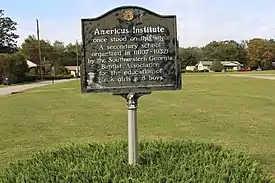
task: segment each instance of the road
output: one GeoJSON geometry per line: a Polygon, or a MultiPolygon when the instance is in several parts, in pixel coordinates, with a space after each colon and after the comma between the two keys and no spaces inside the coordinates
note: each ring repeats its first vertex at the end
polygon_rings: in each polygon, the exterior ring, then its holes
{"type": "Polygon", "coordinates": [[[275,75],[274,74],[272,75],[273,74],[267,75],[258,75],[254,74],[256,75],[250,74],[229,74],[227,76],[243,77],[248,77],[253,78],[264,79],[275,80],[275,75]]]}
{"type": "MultiPolygon", "coordinates": [[[[38,87],[49,85],[53,84],[52,83],[51,79],[50,81],[46,81],[36,82],[28,84],[17,85],[13,86],[9,86],[1,88],[0,89],[0,95],[6,95],[15,93],[22,92],[25,90],[33,88],[38,87]]],[[[71,81],[76,80],[78,79],[64,79],[62,80],[55,80],[54,83],[59,83],[71,81]]]]}

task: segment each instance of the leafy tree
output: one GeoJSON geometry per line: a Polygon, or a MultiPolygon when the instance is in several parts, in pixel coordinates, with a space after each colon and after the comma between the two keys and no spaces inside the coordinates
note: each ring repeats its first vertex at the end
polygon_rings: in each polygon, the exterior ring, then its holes
{"type": "MultiPolygon", "coordinates": [[[[40,41],[41,52],[42,62],[42,70],[47,74],[52,71],[52,67],[54,66],[55,71],[57,74],[60,70],[61,73],[64,66],[75,66],[77,63],[77,57],[76,59],[77,54],[76,50],[78,51],[79,59],[79,63],[80,65],[81,57],[81,44],[78,45],[78,47],[74,44],[70,43],[66,45],[61,41],[56,40],[56,41],[51,44],[50,42],[42,39],[40,41]]],[[[22,45],[22,49],[27,58],[28,59],[32,61],[38,65],[40,65],[39,57],[38,52],[39,54],[38,45],[38,41],[34,35],[30,35],[27,39],[25,39],[22,45]]]]}
{"type": "Polygon", "coordinates": [[[17,81],[23,78],[28,71],[28,66],[24,54],[20,51],[17,52],[12,54],[0,54],[0,71],[1,77],[7,76],[11,76],[17,81]]]}
{"type": "Polygon", "coordinates": [[[274,57],[275,51],[275,44],[273,40],[268,40],[259,38],[256,38],[249,40],[247,44],[248,46],[247,50],[248,54],[249,62],[249,66],[253,69],[261,68],[262,69],[271,69],[272,67],[272,61],[274,61],[275,55],[274,57]]]}
{"type": "Polygon", "coordinates": [[[190,47],[186,48],[181,48],[179,52],[179,56],[182,62],[182,68],[186,68],[184,67],[191,65],[189,66],[195,65],[199,62],[202,56],[202,50],[200,48],[194,47],[190,47]]]}
{"type": "MultiPolygon", "coordinates": [[[[70,43],[66,46],[65,51],[65,57],[61,64],[61,65],[66,66],[76,66],[77,64],[77,54],[76,50],[78,51],[79,61],[82,59],[80,59],[81,57],[81,46],[82,48],[81,44],[78,44],[78,46],[75,44],[70,43]]],[[[80,62],[79,63],[80,65],[80,62]]]]}
{"type": "Polygon", "coordinates": [[[10,18],[4,16],[4,10],[1,10],[0,8],[0,53],[15,53],[13,52],[17,51],[17,43],[16,39],[20,38],[19,37],[18,35],[14,33],[17,29],[16,27],[17,23],[10,18]]]}
{"type": "Polygon", "coordinates": [[[264,70],[268,70],[272,69],[273,54],[272,52],[268,50],[269,51],[265,51],[262,56],[262,67],[264,70]]]}
{"type": "Polygon", "coordinates": [[[54,67],[56,71],[59,70],[60,67],[62,67],[61,64],[65,58],[65,46],[63,42],[59,41],[56,40],[53,44],[53,56],[52,61],[53,59],[52,66],[54,66],[54,67]]]}
{"type": "MultiPolygon", "coordinates": [[[[38,41],[34,35],[29,35],[24,41],[22,45],[22,48],[23,52],[29,60],[39,65],[40,65],[39,56],[38,41]]],[[[49,41],[47,41],[42,39],[41,41],[40,39],[40,45],[41,53],[42,65],[47,63],[44,63],[44,59],[46,61],[53,60],[54,58],[54,48],[49,41]]]]}
{"type": "Polygon", "coordinates": [[[215,41],[213,41],[209,43],[203,47],[202,46],[203,56],[203,60],[208,60],[213,61],[215,59],[220,59],[220,60],[223,58],[219,58],[219,55],[217,55],[217,49],[219,46],[219,42],[215,41]]]}
{"type": "Polygon", "coordinates": [[[203,52],[203,59],[206,60],[210,60],[212,61],[218,59],[216,60],[231,61],[238,61],[243,64],[246,64],[247,58],[246,45],[244,42],[240,43],[240,44],[233,40],[227,40],[225,41],[219,41],[221,42],[213,41],[211,42],[202,48],[203,52]]]}
{"type": "Polygon", "coordinates": [[[210,70],[214,71],[215,72],[220,72],[224,70],[224,65],[220,62],[222,61],[216,60],[214,62],[213,60],[211,67],[210,65],[210,70]]]}
{"type": "Polygon", "coordinates": [[[28,68],[28,67],[25,55],[24,56],[23,52],[19,51],[20,52],[17,52],[13,54],[11,54],[11,56],[10,60],[13,64],[12,70],[10,71],[12,71],[12,75],[13,75],[19,78],[25,76],[26,72],[27,74],[28,68]]]}

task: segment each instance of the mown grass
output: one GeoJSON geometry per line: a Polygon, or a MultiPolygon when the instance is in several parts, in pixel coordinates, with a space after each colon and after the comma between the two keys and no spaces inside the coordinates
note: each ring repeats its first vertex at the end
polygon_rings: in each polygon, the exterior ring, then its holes
{"type": "MultiPolygon", "coordinates": [[[[155,93],[142,97],[139,102],[138,125],[139,138],[148,140],[161,139],[187,138],[197,141],[214,143],[235,150],[236,152],[243,151],[261,162],[269,172],[275,174],[275,115],[274,111],[275,103],[275,81],[259,79],[207,75],[209,76],[191,76],[183,75],[183,90],[179,91],[153,92],[155,93]]],[[[102,142],[110,140],[127,139],[127,114],[125,101],[120,97],[109,94],[94,94],[84,95],[80,93],[79,81],[74,81],[29,90],[22,94],[5,96],[0,96],[0,140],[0,163],[3,168],[8,162],[29,157],[31,153],[43,149],[58,147],[62,143],[77,142],[87,143],[93,141],[102,142]]]]}
{"type": "Polygon", "coordinates": [[[243,74],[264,75],[275,75],[275,70],[268,70],[258,71],[254,70],[252,71],[240,72],[240,71],[224,72],[186,72],[183,74],[188,75],[198,74],[203,75],[222,75],[237,74],[243,74]]]}
{"type": "Polygon", "coordinates": [[[0,173],[0,179],[1,183],[21,182],[38,182],[42,183],[59,182],[100,182],[104,183],[108,182],[113,183],[135,183],[148,182],[152,183],[197,182],[243,182],[256,183],[263,182],[267,183],[271,180],[262,172],[261,165],[242,154],[232,152],[213,145],[194,143],[186,141],[179,141],[159,142],[157,141],[140,143],[139,159],[137,166],[129,166],[127,160],[127,142],[114,142],[101,145],[95,143],[84,145],[74,145],[58,149],[60,150],[49,152],[43,152],[34,156],[31,160],[23,161],[14,164],[7,169],[0,173]]]}

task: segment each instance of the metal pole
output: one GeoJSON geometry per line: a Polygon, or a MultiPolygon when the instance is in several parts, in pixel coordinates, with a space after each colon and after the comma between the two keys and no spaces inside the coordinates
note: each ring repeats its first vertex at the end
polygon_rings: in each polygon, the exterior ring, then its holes
{"type": "Polygon", "coordinates": [[[128,161],[130,165],[135,165],[137,164],[138,156],[138,141],[137,122],[137,115],[138,103],[138,99],[142,96],[149,94],[151,94],[151,91],[142,91],[144,92],[136,93],[132,92],[127,94],[113,93],[113,95],[119,95],[123,97],[127,101],[128,119],[128,161]]]}
{"type": "Polygon", "coordinates": [[[128,160],[130,165],[136,165],[138,157],[138,142],[137,123],[137,115],[138,101],[138,97],[133,93],[129,93],[127,97],[127,101],[128,117],[128,160]]]}
{"type": "Polygon", "coordinates": [[[42,61],[41,56],[41,50],[40,41],[39,24],[38,19],[36,19],[37,27],[37,33],[38,47],[39,62],[40,68],[40,80],[42,80],[42,62],[41,59],[42,61]]]}
{"type": "Polygon", "coordinates": [[[78,53],[78,43],[76,39],[76,59],[77,65],[76,74],[78,79],[79,75],[79,71],[78,66],[79,68],[78,64],[79,66],[79,60],[78,56],[79,58],[78,53]]]}

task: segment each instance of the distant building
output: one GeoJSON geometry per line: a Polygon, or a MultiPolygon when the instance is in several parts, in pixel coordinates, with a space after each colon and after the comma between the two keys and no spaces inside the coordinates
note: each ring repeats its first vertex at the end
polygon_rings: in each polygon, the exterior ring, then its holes
{"type": "Polygon", "coordinates": [[[186,66],[186,70],[189,71],[194,71],[196,68],[196,66],[186,66]]]}
{"type": "MultiPolygon", "coordinates": [[[[221,64],[223,64],[225,68],[225,70],[232,70],[236,71],[241,69],[243,66],[243,64],[241,64],[237,61],[221,61],[221,64]]],[[[211,64],[212,66],[213,61],[200,61],[196,66],[197,69],[200,70],[210,70],[211,64]]]]}
{"type": "Polygon", "coordinates": [[[65,66],[65,68],[69,70],[71,75],[73,75],[75,78],[77,76],[77,72],[80,77],[80,67],[79,65],[77,69],[77,66],[65,66]]]}

